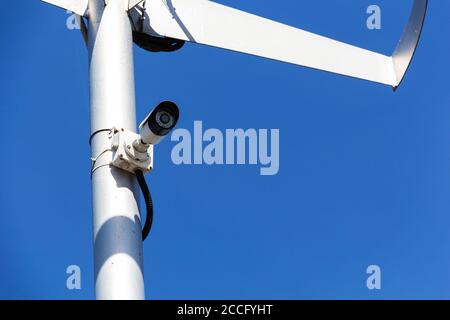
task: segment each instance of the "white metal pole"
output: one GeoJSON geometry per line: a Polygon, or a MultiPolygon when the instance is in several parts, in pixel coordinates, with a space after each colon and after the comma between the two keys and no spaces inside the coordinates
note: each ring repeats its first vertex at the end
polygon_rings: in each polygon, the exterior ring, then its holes
{"type": "Polygon", "coordinates": [[[96,298],[102,300],[136,300],[145,299],[143,269],[143,256],[140,218],[138,205],[139,195],[136,179],[133,175],[109,165],[111,158],[111,143],[108,130],[114,127],[136,131],[132,28],[126,11],[128,0],[108,0],[106,6],[104,0],[89,0],[89,37],[90,75],[92,150],[93,165],[92,182],[94,241],[94,257],[96,298]]]}

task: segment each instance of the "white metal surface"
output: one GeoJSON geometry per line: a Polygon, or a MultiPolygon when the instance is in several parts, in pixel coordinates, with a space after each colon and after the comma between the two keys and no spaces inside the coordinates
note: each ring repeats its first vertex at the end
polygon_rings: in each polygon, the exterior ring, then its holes
{"type": "MultiPolygon", "coordinates": [[[[397,87],[406,71],[403,67],[395,68],[392,57],[384,55],[347,44],[234,9],[220,4],[205,0],[152,0],[146,2],[146,20],[143,31],[151,35],[164,36],[236,51],[326,71],[397,87]]],[[[426,7],[427,0],[415,0],[413,15],[425,15],[420,8],[426,7]]],[[[137,26],[142,12],[142,5],[132,10],[133,21],[137,26]]],[[[416,33],[412,34],[408,33],[404,36],[411,37],[414,41],[418,40],[422,26],[417,28],[417,21],[412,19],[416,33]]],[[[412,58],[412,53],[402,56],[408,65],[412,58]]]]}
{"type": "Polygon", "coordinates": [[[141,124],[140,127],[142,141],[147,144],[154,145],[158,144],[165,138],[164,136],[160,136],[152,132],[148,126],[149,125],[145,125],[141,124]]]}
{"type": "MultiPolygon", "coordinates": [[[[341,42],[257,16],[206,0],[147,0],[123,0],[124,9],[130,10],[134,25],[140,25],[144,4],[147,9],[143,32],[153,35],[169,37],[231,50],[339,74],[389,85],[395,88],[401,83],[411,62],[420,37],[429,0],[414,0],[410,19],[397,48],[392,57],[341,42]]],[[[43,0],[43,1],[66,9],[83,16],[88,14],[88,0],[43,0]]],[[[115,0],[104,0],[107,3],[115,0]]]]}
{"type": "Polygon", "coordinates": [[[42,1],[56,6],[70,11],[81,16],[87,16],[87,12],[88,4],[89,0],[42,0],[42,1]]]}
{"type": "Polygon", "coordinates": [[[122,0],[110,0],[105,9],[103,0],[89,0],[89,36],[91,111],[91,129],[93,133],[98,132],[92,139],[92,158],[97,160],[92,177],[93,201],[95,285],[97,299],[144,299],[143,256],[140,218],[138,205],[139,193],[135,177],[126,171],[110,166],[112,157],[111,141],[108,137],[109,132],[103,130],[115,127],[136,131],[132,30],[129,19],[122,0]]]}
{"type": "MultiPolygon", "coordinates": [[[[81,16],[87,17],[87,13],[88,5],[89,0],[42,0],[42,1],[56,6],[70,11],[81,16]]],[[[145,0],[125,0],[127,8],[125,8],[129,10],[137,5],[143,2],[145,0]]],[[[106,4],[111,0],[104,0],[106,4]]]]}
{"type": "Polygon", "coordinates": [[[427,12],[428,0],[415,0],[413,6],[410,18],[393,56],[394,69],[396,74],[397,82],[397,87],[401,83],[410,65],[418,44],[425,20],[426,12],[427,12]]]}
{"type": "Polygon", "coordinates": [[[145,0],[128,0],[128,10],[132,9],[134,7],[139,4],[143,2],[145,0]]]}

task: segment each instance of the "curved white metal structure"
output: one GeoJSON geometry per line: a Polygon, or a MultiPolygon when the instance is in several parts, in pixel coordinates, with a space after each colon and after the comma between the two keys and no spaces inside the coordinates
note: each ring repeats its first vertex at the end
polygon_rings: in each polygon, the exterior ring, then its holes
{"type": "Polygon", "coordinates": [[[389,85],[396,88],[401,82],[413,57],[423,26],[427,8],[428,0],[414,0],[411,16],[402,38],[393,56],[387,56],[331,39],[247,13],[207,0],[148,0],[131,10],[131,16],[135,26],[141,25],[140,18],[145,17],[142,32],[155,36],[168,37],[205,45],[217,47],[321,70],[389,85]]]}
{"type": "MultiPolygon", "coordinates": [[[[414,0],[410,18],[398,46],[391,57],[341,42],[238,10],[207,0],[124,0],[124,10],[130,10],[130,15],[134,26],[143,26],[141,32],[154,36],[172,38],[235,51],[307,67],[384,84],[397,88],[403,79],[413,58],[423,27],[429,0],[414,0]],[[145,18],[143,25],[141,18],[145,18]]],[[[88,0],[42,0],[71,11],[81,16],[89,18],[88,0]]]]}
{"type": "Polygon", "coordinates": [[[428,4],[428,0],[414,0],[412,11],[408,23],[393,55],[393,63],[396,76],[397,84],[394,88],[398,87],[401,83],[411,63],[417,48],[423,28],[425,20],[428,4]]]}

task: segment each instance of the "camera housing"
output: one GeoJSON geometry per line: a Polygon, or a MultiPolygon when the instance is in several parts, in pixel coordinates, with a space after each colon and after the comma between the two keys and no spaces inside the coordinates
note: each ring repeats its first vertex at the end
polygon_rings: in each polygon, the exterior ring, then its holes
{"type": "Polygon", "coordinates": [[[164,101],[157,106],[147,117],[140,126],[141,140],[143,144],[150,145],[155,145],[159,143],[174,129],[178,122],[180,114],[178,106],[174,102],[168,101],[164,101]]]}
{"type": "Polygon", "coordinates": [[[111,149],[113,153],[111,164],[114,166],[134,174],[138,170],[145,174],[153,170],[153,146],[160,142],[174,129],[178,122],[179,118],[179,111],[178,107],[175,103],[168,101],[164,101],[157,106],[146,118],[140,126],[140,135],[124,128],[118,129],[114,129],[110,137],[111,141],[111,149]]]}

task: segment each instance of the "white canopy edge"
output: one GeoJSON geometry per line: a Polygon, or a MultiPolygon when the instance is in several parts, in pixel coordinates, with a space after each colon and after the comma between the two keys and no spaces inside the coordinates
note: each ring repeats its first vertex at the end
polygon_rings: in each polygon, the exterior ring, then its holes
{"type": "MultiPolygon", "coordinates": [[[[428,4],[428,0],[414,0],[410,18],[393,56],[388,56],[351,45],[264,18],[206,0],[128,0],[124,0],[125,8],[130,10],[130,15],[135,25],[141,25],[141,17],[145,16],[142,32],[153,36],[168,37],[191,42],[230,50],[347,76],[389,85],[395,88],[401,83],[410,65],[417,47],[423,27],[428,4]]],[[[81,16],[88,17],[88,0],[41,0],[47,3],[69,10],[81,16]]]]}
{"type": "Polygon", "coordinates": [[[40,0],[47,3],[70,11],[80,16],[87,16],[88,2],[88,0],[40,0]]]}
{"type": "MultiPolygon", "coordinates": [[[[88,4],[89,0],[42,0],[42,1],[53,5],[70,11],[80,16],[87,17],[88,9],[88,4]]],[[[124,0],[127,10],[130,10],[145,0],[124,0]]],[[[106,4],[109,0],[105,0],[106,4]]]]}
{"type": "Polygon", "coordinates": [[[168,37],[216,47],[276,60],[293,64],[384,84],[389,85],[395,88],[400,84],[406,72],[414,54],[422,29],[428,0],[415,0],[410,20],[394,56],[387,56],[286,25],[206,0],[151,0],[145,2],[145,12],[142,5],[137,6],[131,13],[132,18],[136,25],[144,13],[145,19],[143,32],[155,36],[168,37]]]}
{"type": "Polygon", "coordinates": [[[418,45],[425,21],[428,4],[428,0],[414,0],[413,8],[407,25],[399,42],[397,47],[394,52],[393,57],[394,68],[396,76],[397,84],[395,88],[400,85],[404,77],[407,72],[415,54],[418,45]]]}

